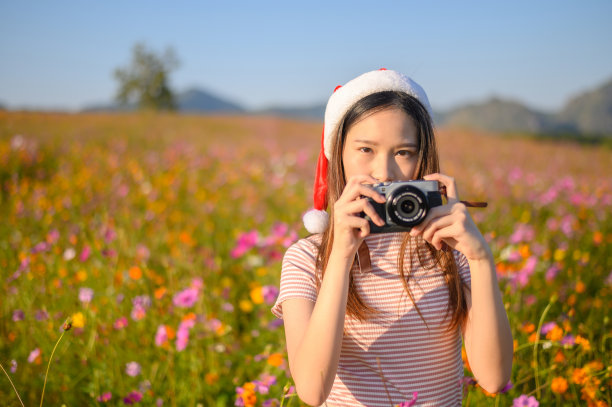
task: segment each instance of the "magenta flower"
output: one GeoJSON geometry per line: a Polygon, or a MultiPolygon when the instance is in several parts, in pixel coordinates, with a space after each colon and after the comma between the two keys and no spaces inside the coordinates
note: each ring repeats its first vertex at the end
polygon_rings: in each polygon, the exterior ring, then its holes
{"type": "Polygon", "coordinates": [[[539,402],[532,396],[528,396],[523,394],[517,398],[514,399],[512,407],[539,407],[539,402]]]}
{"type": "Polygon", "coordinates": [[[97,398],[97,401],[105,403],[111,400],[112,396],[112,393],[110,392],[106,392],[102,394],[97,398]]]}
{"type": "Polygon", "coordinates": [[[82,262],[84,262],[90,257],[91,253],[91,248],[87,245],[86,244],[80,254],[79,259],[82,262]]]}
{"type": "Polygon", "coordinates": [[[10,363],[10,371],[11,373],[15,373],[17,370],[18,365],[16,360],[14,358],[10,363]]]}
{"type": "Polygon", "coordinates": [[[194,305],[198,299],[198,290],[194,288],[188,288],[176,294],[173,299],[173,302],[175,306],[183,308],[187,308],[194,305]]]}
{"type": "Polygon", "coordinates": [[[246,253],[247,251],[256,246],[259,240],[259,235],[256,229],[242,234],[238,237],[236,246],[231,250],[230,254],[232,258],[236,258],[240,257],[246,253]]]}
{"type": "Polygon", "coordinates": [[[575,345],[575,338],[573,335],[569,334],[562,338],[560,342],[562,345],[566,345],[571,346],[575,345]]]}
{"type": "Polygon", "coordinates": [[[60,234],[58,230],[56,229],[52,229],[47,235],[46,239],[48,243],[53,244],[57,242],[60,236],[60,234]]]}
{"type": "Polygon", "coordinates": [[[273,285],[267,285],[262,287],[262,293],[264,300],[266,304],[270,305],[274,304],[278,295],[279,291],[277,287],[273,285]]]}
{"type": "Polygon", "coordinates": [[[125,370],[127,375],[133,377],[138,376],[141,372],[141,366],[136,362],[133,361],[126,364],[126,370],[125,370]]]}
{"type": "Polygon", "coordinates": [[[25,315],[24,311],[20,309],[18,309],[13,311],[12,320],[15,322],[21,321],[24,319],[25,315]]]}
{"type": "Polygon", "coordinates": [[[556,327],[557,327],[557,324],[554,322],[549,322],[542,325],[541,332],[544,336],[545,335],[556,327]]]}
{"type": "Polygon", "coordinates": [[[139,391],[131,391],[123,400],[124,404],[131,405],[137,403],[142,400],[143,396],[142,395],[139,391]]]}
{"type": "Polygon", "coordinates": [[[41,356],[41,350],[38,348],[37,348],[30,352],[30,353],[27,359],[27,360],[29,363],[33,363],[37,358],[41,356]]]}
{"type": "Polygon", "coordinates": [[[418,392],[414,392],[411,400],[403,402],[397,405],[397,407],[410,407],[414,406],[418,399],[418,392]]]}
{"type": "Polygon", "coordinates": [[[126,317],[120,317],[115,321],[113,325],[114,329],[119,330],[124,328],[128,326],[128,321],[126,317]]]}
{"type": "Polygon", "coordinates": [[[94,293],[93,289],[86,287],[80,287],[78,297],[81,302],[85,304],[89,304],[92,300],[94,295],[94,293]]]}

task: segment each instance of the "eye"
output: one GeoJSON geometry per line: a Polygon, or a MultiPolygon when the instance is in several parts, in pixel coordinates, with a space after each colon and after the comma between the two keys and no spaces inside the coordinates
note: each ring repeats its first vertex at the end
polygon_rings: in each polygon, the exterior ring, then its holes
{"type": "Polygon", "coordinates": [[[372,152],[372,149],[369,147],[361,147],[360,146],[359,151],[364,153],[368,153],[372,152]]]}
{"type": "Polygon", "coordinates": [[[403,157],[407,157],[408,158],[414,156],[416,152],[411,150],[398,150],[400,151],[396,152],[396,155],[403,157]]]}

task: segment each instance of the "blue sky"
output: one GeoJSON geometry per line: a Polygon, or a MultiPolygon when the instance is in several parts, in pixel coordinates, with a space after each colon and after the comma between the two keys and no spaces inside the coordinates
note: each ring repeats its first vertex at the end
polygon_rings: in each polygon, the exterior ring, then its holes
{"type": "Polygon", "coordinates": [[[303,106],[324,102],[336,86],[365,71],[384,67],[408,74],[425,88],[434,109],[445,109],[463,103],[483,100],[494,95],[520,101],[534,108],[551,111],[560,108],[568,98],[612,78],[612,1],[515,1],[511,2],[443,1],[422,2],[404,1],[297,2],[283,1],[112,1],[94,2],[72,1],[0,1],[0,103],[12,107],[29,107],[76,110],[88,104],[110,101],[118,88],[112,73],[114,69],[129,64],[132,46],[139,41],[159,52],[172,45],[182,65],[172,74],[172,86],[179,91],[192,87],[199,87],[251,108],[264,108],[272,105],[303,106]]]}

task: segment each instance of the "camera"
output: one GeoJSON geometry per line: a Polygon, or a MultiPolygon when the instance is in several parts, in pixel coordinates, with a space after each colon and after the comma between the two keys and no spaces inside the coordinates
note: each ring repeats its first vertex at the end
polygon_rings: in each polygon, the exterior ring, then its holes
{"type": "Polygon", "coordinates": [[[369,216],[362,213],[362,216],[369,221],[371,233],[408,232],[412,227],[421,223],[425,218],[429,210],[434,207],[442,205],[442,198],[437,181],[419,180],[407,181],[385,182],[371,185],[373,189],[386,198],[386,202],[381,204],[368,197],[368,201],[380,217],[385,221],[385,225],[379,226],[372,222],[369,216]]]}

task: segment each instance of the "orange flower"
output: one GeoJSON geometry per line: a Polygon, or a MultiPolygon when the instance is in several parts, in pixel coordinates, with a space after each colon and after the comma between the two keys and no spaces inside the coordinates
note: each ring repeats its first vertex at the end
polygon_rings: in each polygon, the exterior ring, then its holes
{"type": "Polygon", "coordinates": [[[283,363],[283,358],[281,354],[279,353],[273,353],[275,354],[271,354],[268,358],[266,362],[272,366],[277,367],[281,366],[283,363]]]}
{"type": "Polygon", "coordinates": [[[552,330],[548,332],[546,336],[548,340],[555,341],[559,341],[563,336],[563,331],[560,327],[556,326],[552,329],[552,330]]]}
{"type": "Polygon", "coordinates": [[[585,351],[590,351],[591,349],[589,341],[585,338],[579,335],[577,335],[575,339],[575,343],[581,345],[585,351]]]}
{"type": "Polygon", "coordinates": [[[595,231],[593,237],[593,242],[597,245],[601,244],[603,240],[603,236],[602,232],[598,231],[595,231]]]}
{"type": "Polygon", "coordinates": [[[159,300],[160,299],[164,296],[167,291],[166,287],[160,287],[154,291],[154,297],[159,300]]]}
{"type": "Polygon", "coordinates": [[[584,282],[580,281],[579,280],[576,284],[576,289],[575,287],[576,292],[581,293],[582,293],[586,290],[586,286],[584,282]]]}
{"type": "Polygon", "coordinates": [[[139,280],[142,276],[142,271],[138,266],[134,266],[129,269],[129,275],[131,279],[135,280],[139,280]]]}
{"type": "Polygon", "coordinates": [[[554,393],[561,394],[565,393],[567,391],[568,387],[568,383],[566,379],[561,377],[554,377],[551,384],[551,389],[554,393]]]}
{"type": "Polygon", "coordinates": [[[216,373],[206,373],[205,376],[205,381],[208,385],[212,385],[216,383],[218,381],[219,377],[220,376],[216,373]]]}
{"type": "Polygon", "coordinates": [[[581,385],[586,383],[588,379],[585,369],[581,368],[575,368],[572,373],[572,377],[571,380],[573,383],[581,385]]]}
{"type": "Polygon", "coordinates": [[[558,350],[554,358],[554,360],[555,362],[560,364],[565,362],[566,359],[562,350],[558,350]]]}
{"type": "Polygon", "coordinates": [[[528,334],[534,332],[536,327],[535,326],[533,323],[527,322],[523,324],[522,328],[523,332],[528,333],[528,334]]]}

